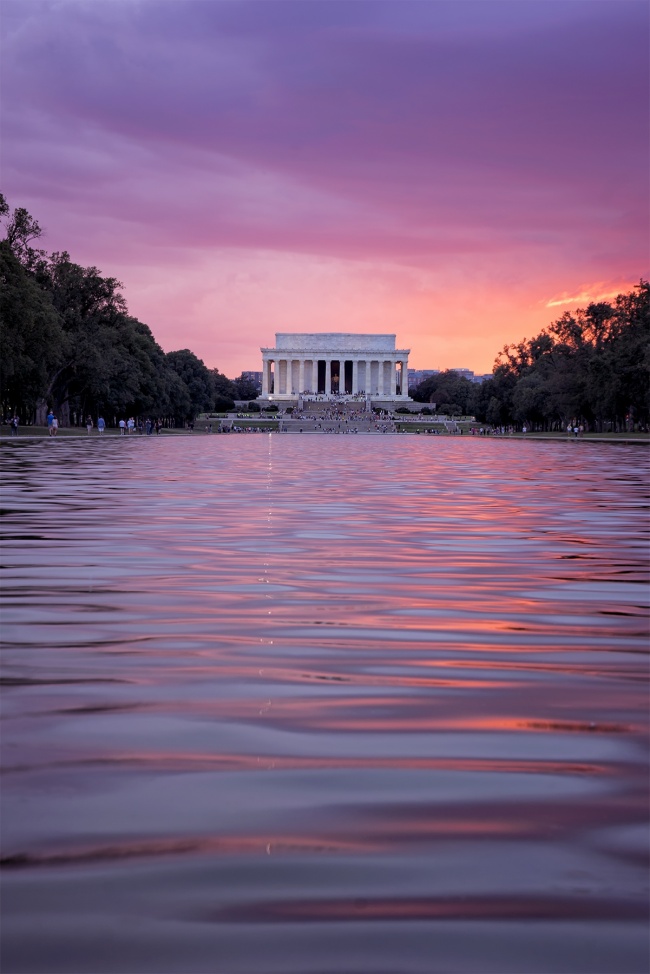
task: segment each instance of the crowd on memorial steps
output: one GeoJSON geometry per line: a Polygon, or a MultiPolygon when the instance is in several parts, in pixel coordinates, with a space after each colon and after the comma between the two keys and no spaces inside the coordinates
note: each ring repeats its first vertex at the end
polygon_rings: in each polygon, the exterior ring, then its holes
{"type": "Polygon", "coordinates": [[[650,429],[650,284],[645,280],[610,302],[590,303],[586,308],[566,312],[534,337],[505,347],[496,357],[492,377],[477,385],[453,370],[441,372],[410,388],[408,405],[371,415],[359,395],[346,402],[329,396],[289,413],[289,405],[258,402],[259,389],[245,373],[233,380],[206,366],[189,348],[165,353],[155,340],[150,328],[129,314],[120,282],[94,268],[77,265],[66,251],[48,253],[37,246],[42,233],[39,223],[22,207],[12,209],[0,193],[0,221],[5,235],[0,240],[0,413],[5,425],[0,434],[17,436],[27,428],[55,439],[62,430],[101,437],[109,430],[127,438],[179,431],[229,432],[275,428],[284,432],[425,432],[484,435],[522,433],[647,433],[650,429]],[[248,413],[248,421],[242,424],[236,412],[248,413]]]}

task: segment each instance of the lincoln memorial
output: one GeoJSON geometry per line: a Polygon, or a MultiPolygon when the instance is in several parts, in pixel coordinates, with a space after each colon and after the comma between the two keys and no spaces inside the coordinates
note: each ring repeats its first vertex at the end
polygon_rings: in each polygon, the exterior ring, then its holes
{"type": "Polygon", "coordinates": [[[311,397],[363,397],[380,401],[408,400],[408,350],[395,348],[395,335],[383,334],[318,333],[276,333],[275,348],[262,348],[263,364],[262,398],[273,400],[285,400],[311,397]]]}

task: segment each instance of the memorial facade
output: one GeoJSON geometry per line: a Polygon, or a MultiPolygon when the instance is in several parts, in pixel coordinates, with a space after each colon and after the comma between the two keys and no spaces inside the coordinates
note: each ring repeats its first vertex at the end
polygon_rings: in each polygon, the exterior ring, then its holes
{"type": "Polygon", "coordinates": [[[320,333],[276,333],[275,348],[263,348],[262,397],[274,400],[290,400],[301,396],[356,397],[364,396],[383,401],[408,399],[408,350],[395,348],[395,335],[384,334],[320,333]]]}

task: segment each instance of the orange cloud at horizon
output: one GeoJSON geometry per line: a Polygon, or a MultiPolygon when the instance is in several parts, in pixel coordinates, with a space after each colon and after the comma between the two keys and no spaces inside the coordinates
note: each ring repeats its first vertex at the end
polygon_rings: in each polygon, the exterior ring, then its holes
{"type": "Polygon", "coordinates": [[[634,281],[621,281],[615,284],[600,281],[589,284],[583,284],[574,292],[570,294],[566,291],[552,298],[546,303],[545,307],[550,308],[566,305],[577,306],[583,306],[593,303],[610,301],[616,298],[619,294],[629,292],[638,283],[638,279],[634,281]]]}
{"type": "Polygon", "coordinates": [[[165,351],[188,347],[209,365],[233,377],[245,370],[261,370],[261,347],[275,345],[275,331],[395,333],[398,348],[410,348],[409,367],[423,369],[469,368],[478,374],[490,373],[503,346],[533,337],[557,317],[548,308],[583,305],[630,290],[634,284],[621,283],[618,288],[583,287],[571,297],[547,299],[548,292],[560,296],[559,281],[473,282],[447,265],[438,275],[418,267],[291,254],[230,252],[197,256],[195,262],[172,272],[169,267],[125,265],[112,270],[124,283],[130,311],[149,325],[165,351]]]}

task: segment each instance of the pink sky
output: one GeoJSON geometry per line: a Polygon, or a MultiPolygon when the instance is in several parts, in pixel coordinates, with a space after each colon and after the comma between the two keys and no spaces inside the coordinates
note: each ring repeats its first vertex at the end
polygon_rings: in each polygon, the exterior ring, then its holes
{"type": "Polygon", "coordinates": [[[2,0],[2,189],[12,206],[26,206],[46,230],[42,245],[122,280],[130,312],[148,324],[165,351],[186,347],[230,376],[261,367],[260,345],[273,345],[275,331],[394,331],[415,368],[465,367],[488,373],[501,346],[531,336],[567,309],[627,289],[648,275],[649,165],[648,5],[645,1],[413,2],[409,0],[220,2],[184,0],[54,2],[2,0]]]}

